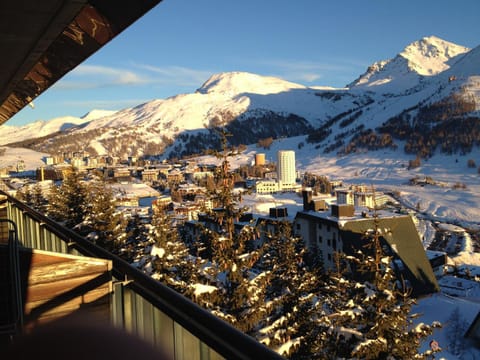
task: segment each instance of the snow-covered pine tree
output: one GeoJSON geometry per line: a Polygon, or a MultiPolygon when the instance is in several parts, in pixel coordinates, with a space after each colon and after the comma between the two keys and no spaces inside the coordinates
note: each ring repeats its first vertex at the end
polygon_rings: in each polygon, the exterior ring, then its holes
{"type": "Polygon", "coordinates": [[[15,195],[18,200],[22,201],[28,205],[30,205],[32,200],[32,195],[31,191],[30,186],[26,185],[23,185],[16,193],[16,195],[15,195]]]}
{"type": "Polygon", "coordinates": [[[312,331],[312,319],[318,311],[317,306],[321,303],[318,294],[323,281],[322,268],[319,264],[308,261],[308,251],[305,246],[302,239],[293,235],[290,223],[285,221],[277,221],[274,227],[276,231],[266,235],[265,250],[258,266],[269,272],[269,281],[267,289],[268,316],[255,336],[262,341],[285,356],[299,355],[302,351],[298,346],[306,334],[312,331]]]}
{"type": "Polygon", "coordinates": [[[264,313],[262,309],[265,304],[264,298],[266,282],[265,274],[259,274],[253,270],[253,266],[259,258],[261,250],[248,245],[257,234],[252,227],[246,226],[239,230],[235,229],[235,223],[245,213],[245,209],[238,206],[241,199],[241,193],[234,193],[234,175],[230,172],[228,159],[227,138],[228,134],[224,131],[220,133],[223,150],[223,153],[214,152],[214,154],[222,160],[214,175],[215,186],[209,195],[216,207],[207,214],[215,225],[215,230],[204,229],[204,237],[203,246],[208,248],[203,252],[209,255],[210,264],[206,268],[204,279],[208,284],[217,288],[215,293],[202,294],[196,297],[196,301],[205,307],[211,309],[213,313],[231,323],[239,329],[245,332],[250,332],[263,319],[264,313]]]}
{"type": "Polygon", "coordinates": [[[86,192],[86,187],[81,181],[80,175],[75,170],[65,177],[60,186],[52,185],[48,198],[47,215],[56,221],[63,222],[68,228],[73,228],[78,225],[81,224],[84,218],[84,208],[86,192]]]}
{"type": "Polygon", "coordinates": [[[40,212],[44,212],[46,207],[46,199],[43,194],[42,189],[39,183],[36,183],[33,185],[28,184],[21,187],[16,193],[16,198],[22,201],[32,208],[40,212]]]}
{"type": "Polygon", "coordinates": [[[47,203],[46,210],[47,216],[56,221],[60,222],[64,220],[64,215],[66,208],[64,200],[60,191],[60,187],[53,183],[50,188],[47,198],[47,203]]]}
{"type": "Polygon", "coordinates": [[[392,265],[392,259],[384,254],[381,243],[381,237],[378,226],[378,218],[375,214],[374,230],[364,235],[368,241],[368,247],[359,251],[354,255],[338,254],[337,271],[331,275],[329,286],[325,287],[325,314],[318,317],[317,324],[317,332],[307,339],[312,347],[312,358],[326,359],[347,358],[378,359],[406,359],[425,358],[426,354],[419,353],[420,345],[439,323],[429,325],[422,323],[414,325],[415,315],[410,312],[415,300],[405,291],[400,289],[392,265]]]}
{"type": "Polygon", "coordinates": [[[88,184],[84,185],[86,190],[83,206],[84,219],[81,224],[80,232],[93,242],[111,252],[117,252],[120,247],[124,244],[126,237],[125,231],[126,227],[126,222],[121,213],[117,211],[114,197],[112,189],[102,180],[91,180],[88,184]]]}
{"type": "Polygon", "coordinates": [[[151,222],[151,227],[148,236],[149,242],[153,244],[152,253],[152,260],[153,270],[152,277],[161,281],[177,291],[191,297],[191,284],[197,281],[197,272],[195,258],[189,254],[189,250],[185,244],[180,238],[176,227],[171,217],[165,211],[159,210],[154,213],[151,222]]]}
{"type": "Polygon", "coordinates": [[[138,214],[134,213],[131,218],[127,220],[126,233],[126,240],[124,245],[120,247],[117,254],[131,264],[137,256],[144,256],[145,252],[144,249],[150,244],[148,239],[148,235],[149,229],[147,229],[150,225],[143,222],[141,218],[138,214]]]}
{"type": "Polygon", "coordinates": [[[46,202],[45,196],[43,194],[42,188],[38,182],[33,185],[31,192],[31,203],[30,205],[36,210],[40,212],[42,212],[45,210],[46,202]]]}

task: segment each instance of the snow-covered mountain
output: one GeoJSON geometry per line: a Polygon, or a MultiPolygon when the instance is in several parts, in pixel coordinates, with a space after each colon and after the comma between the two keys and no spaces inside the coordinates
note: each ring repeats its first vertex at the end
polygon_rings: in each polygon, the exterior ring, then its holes
{"type": "Polygon", "coordinates": [[[81,117],[67,116],[51,119],[47,121],[41,120],[22,126],[12,126],[4,125],[0,126],[0,145],[19,142],[29,139],[43,137],[59,132],[63,132],[71,128],[114,113],[114,111],[102,110],[93,110],[81,117]]]}
{"type": "Polygon", "coordinates": [[[408,46],[393,59],[380,61],[376,62],[367,69],[366,73],[362,74],[358,79],[347,86],[351,88],[358,87],[369,88],[374,91],[399,93],[417,85],[426,77],[436,75],[448,69],[455,64],[462,54],[467,53],[471,49],[457,45],[434,36],[430,36],[414,42],[408,46]]]}
{"type": "MultiPolygon", "coordinates": [[[[431,36],[412,43],[391,60],[376,62],[362,75],[346,87],[341,89],[308,87],[276,78],[241,72],[231,72],[212,75],[196,92],[153,101],[91,120],[80,126],[56,134],[47,141],[34,141],[32,147],[39,151],[50,152],[84,149],[97,154],[111,154],[120,156],[143,155],[180,156],[201,151],[219,143],[214,128],[225,127],[233,135],[228,140],[234,145],[255,143],[260,139],[268,137],[279,138],[308,135],[307,142],[315,143],[317,151],[347,153],[362,150],[404,146],[407,152],[414,154],[420,152],[422,156],[430,156],[438,150],[455,152],[469,150],[470,144],[444,149],[440,145],[446,130],[454,136],[448,143],[456,143],[462,136],[462,132],[447,130],[456,123],[462,124],[461,128],[475,133],[480,124],[478,113],[480,101],[480,48],[470,49],[431,36]],[[433,133],[424,135],[436,140],[427,150],[419,133],[428,131],[433,133]]],[[[30,133],[38,135],[40,131],[32,129],[30,133]]],[[[58,122],[54,129],[60,129],[58,122]]]]}

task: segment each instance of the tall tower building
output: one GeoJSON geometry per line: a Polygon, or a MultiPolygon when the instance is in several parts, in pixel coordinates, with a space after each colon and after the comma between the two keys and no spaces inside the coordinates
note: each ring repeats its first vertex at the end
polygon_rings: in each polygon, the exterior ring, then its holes
{"type": "Polygon", "coordinates": [[[279,150],[277,156],[278,156],[277,167],[277,172],[279,185],[280,189],[289,188],[293,187],[296,183],[295,155],[295,152],[291,150],[279,150]]]}

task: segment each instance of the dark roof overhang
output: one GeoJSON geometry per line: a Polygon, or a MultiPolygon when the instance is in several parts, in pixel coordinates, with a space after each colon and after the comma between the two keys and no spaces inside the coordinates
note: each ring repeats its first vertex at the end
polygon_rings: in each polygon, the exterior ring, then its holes
{"type": "Polygon", "coordinates": [[[19,0],[17,1],[1,1],[0,6],[0,50],[2,54],[0,58],[0,126],[49,87],[112,39],[162,0],[19,0]]]}

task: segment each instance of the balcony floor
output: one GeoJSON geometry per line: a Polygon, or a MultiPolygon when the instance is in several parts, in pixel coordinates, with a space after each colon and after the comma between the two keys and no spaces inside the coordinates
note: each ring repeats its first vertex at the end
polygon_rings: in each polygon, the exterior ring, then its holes
{"type": "MultiPolygon", "coordinates": [[[[112,288],[111,264],[109,260],[62,254],[38,250],[20,248],[20,270],[24,331],[27,333],[40,324],[73,314],[84,313],[91,317],[108,323],[110,316],[110,296],[112,288]]],[[[0,246],[0,325],[12,321],[10,279],[6,246],[0,246]]]]}

